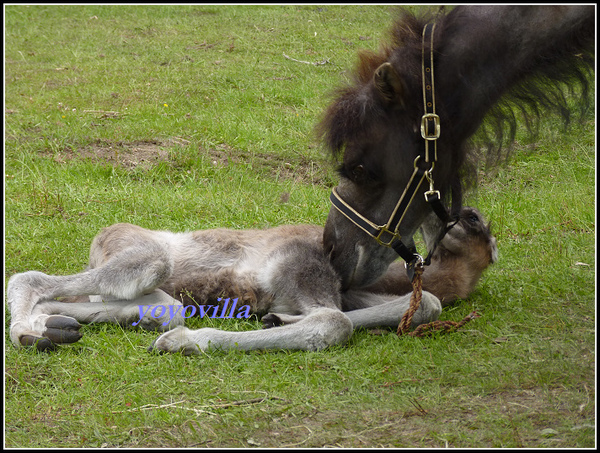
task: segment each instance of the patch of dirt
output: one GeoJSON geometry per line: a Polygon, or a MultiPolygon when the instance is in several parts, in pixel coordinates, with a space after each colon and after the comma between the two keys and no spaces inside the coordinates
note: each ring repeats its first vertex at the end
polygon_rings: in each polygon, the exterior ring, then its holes
{"type": "Polygon", "coordinates": [[[53,156],[54,160],[61,163],[78,158],[107,163],[113,165],[131,169],[138,167],[148,168],[159,162],[169,161],[169,148],[172,144],[165,144],[155,141],[137,141],[129,143],[119,142],[112,143],[107,141],[98,141],[93,144],[78,150],[65,149],[53,156]]]}
{"type": "Polygon", "coordinates": [[[209,156],[211,162],[215,165],[226,167],[231,164],[250,164],[258,169],[264,169],[269,176],[277,180],[293,180],[294,182],[329,186],[335,185],[335,181],[327,172],[329,164],[322,162],[316,162],[303,156],[292,157],[266,153],[250,153],[234,149],[225,145],[221,145],[214,149],[202,149],[199,151],[209,156]]]}
{"type": "Polygon", "coordinates": [[[593,395],[569,394],[565,389],[538,389],[513,389],[487,395],[478,395],[445,407],[432,406],[425,401],[408,401],[396,411],[384,410],[362,409],[352,413],[336,411],[318,411],[288,420],[283,416],[273,420],[268,431],[253,431],[252,438],[254,443],[266,448],[280,446],[311,448],[333,447],[354,448],[407,448],[411,447],[438,448],[451,447],[468,448],[476,445],[482,448],[493,448],[504,443],[521,447],[575,446],[574,437],[577,430],[594,426],[594,412],[593,395]],[[544,438],[543,429],[549,427],[555,427],[558,433],[554,438],[544,438]],[[488,425],[492,419],[498,425],[491,429],[488,425]],[[581,405],[573,404],[573,395],[581,405]],[[530,423],[521,423],[526,419],[530,423]],[[573,429],[567,428],[572,423],[573,429]]]}
{"type": "MultiPolygon", "coordinates": [[[[291,180],[299,183],[323,185],[329,187],[335,185],[335,180],[328,171],[330,166],[325,162],[317,162],[302,156],[287,157],[268,153],[251,153],[241,150],[237,150],[226,145],[218,145],[214,148],[199,148],[197,152],[215,166],[224,168],[230,165],[250,165],[260,173],[275,180],[291,180]]],[[[171,159],[170,151],[177,147],[187,146],[190,142],[182,138],[172,138],[165,141],[150,141],[116,142],[101,140],[79,149],[66,148],[52,155],[55,162],[64,163],[74,159],[89,159],[95,162],[101,162],[131,170],[139,168],[148,169],[161,162],[176,163],[171,159]]]]}

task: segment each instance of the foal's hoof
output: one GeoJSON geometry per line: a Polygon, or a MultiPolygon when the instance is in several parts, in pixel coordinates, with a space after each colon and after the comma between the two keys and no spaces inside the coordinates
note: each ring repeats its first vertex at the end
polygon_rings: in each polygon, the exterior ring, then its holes
{"type": "Polygon", "coordinates": [[[167,354],[168,351],[163,350],[155,347],[156,341],[158,339],[155,339],[147,349],[147,352],[152,353],[158,354],[160,355],[167,354]]]}
{"type": "Polygon", "coordinates": [[[277,327],[284,325],[284,323],[276,314],[270,313],[265,315],[264,315],[261,320],[263,324],[263,328],[266,329],[277,327]]]}
{"type": "Polygon", "coordinates": [[[45,321],[46,329],[44,332],[44,336],[55,343],[62,344],[74,343],[81,339],[82,335],[79,331],[81,325],[74,319],[70,317],[58,315],[52,315],[45,321]]]}
{"type": "Polygon", "coordinates": [[[30,334],[23,334],[19,339],[20,345],[28,347],[35,347],[39,351],[52,351],[56,349],[56,345],[48,338],[30,334]]]}

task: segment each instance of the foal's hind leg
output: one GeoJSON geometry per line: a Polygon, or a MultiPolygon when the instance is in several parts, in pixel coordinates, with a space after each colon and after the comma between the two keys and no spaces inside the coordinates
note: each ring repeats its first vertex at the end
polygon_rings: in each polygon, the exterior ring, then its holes
{"type": "MultiPolygon", "coordinates": [[[[119,324],[123,326],[132,326],[150,330],[165,331],[184,324],[183,311],[183,303],[171,297],[162,290],[156,290],[151,293],[140,297],[132,301],[112,301],[69,303],[57,301],[44,301],[37,304],[34,308],[32,316],[33,323],[43,327],[46,319],[53,315],[66,315],[84,324],[103,322],[119,324]]],[[[60,331],[55,334],[59,336],[56,340],[48,328],[43,334],[57,344],[65,342],[60,340],[60,331]]]]}
{"type": "Polygon", "coordinates": [[[41,350],[54,347],[54,342],[67,343],[77,342],[82,335],[78,332],[80,325],[73,317],[56,314],[39,313],[34,317],[34,309],[38,303],[48,301],[58,297],[89,295],[100,295],[111,300],[132,300],[152,291],[171,275],[173,264],[167,248],[157,242],[146,241],[124,249],[110,258],[100,266],[75,275],[65,276],[53,276],[34,271],[14,275],[9,281],[7,288],[7,300],[8,308],[11,313],[10,339],[17,346],[35,346],[41,350]]]}

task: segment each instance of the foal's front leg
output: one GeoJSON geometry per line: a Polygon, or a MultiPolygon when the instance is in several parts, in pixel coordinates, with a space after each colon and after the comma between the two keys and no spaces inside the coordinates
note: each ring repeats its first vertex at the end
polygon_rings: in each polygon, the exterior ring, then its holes
{"type": "Polygon", "coordinates": [[[346,315],[341,311],[340,284],[337,275],[323,254],[320,244],[305,239],[294,239],[271,254],[261,264],[257,280],[262,293],[272,295],[268,310],[274,312],[267,316],[276,326],[284,322],[283,326],[247,332],[233,332],[207,328],[192,330],[180,327],[162,335],[155,341],[152,347],[157,350],[171,352],[182,351],[187,354],[198,354],[202,351],[217,349],[253,350],[258,349],[274,349],[319,350],[335,344],[345,343],[352,335],[352,324],[346,315]]]}
{"type": "MultiPolygon", "coordinates": [[[[345,307],[353,307],[351,311],[344,312],[352,322],[354,329],[360,328],[387,327],[397,327],[405,312],[409,309],[411,294],[401,296],[376,294],[364,291],[349,291],[342,296],[345,307]]],[[[413,316],[411,326],[412,328],[437,320],[442,310],[441,302],[437,297],[427,291],[423,291],[420,306],[413,316]]]]}

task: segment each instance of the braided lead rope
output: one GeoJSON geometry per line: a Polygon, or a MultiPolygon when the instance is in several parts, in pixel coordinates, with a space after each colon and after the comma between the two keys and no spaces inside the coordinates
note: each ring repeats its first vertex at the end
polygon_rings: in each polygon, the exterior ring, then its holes
{"type": "Polygon", "coordinates": [[[426,324],[419,325],[413,332],[408,333],[409,336],[417,337],[421,337],[432,334],[434,332],[438,331],[449,332],[453,332],[459,329],[465,324],[473,319],[480,317],[480,315],[474,311],[458,322],[452,321],[436,321],[426,324]]]}
{"type": "Polygon", "coordinates": [[[420,305],[422,297],[422,274],[424,270],[422,262],[416,265],[414,269],[414,276],[412,282],[413,288],[413,292],[411,296],[409,308],[402,317],[397,330],[397,335],[400,336],[409,332],[413,316],[418,309],[420,305]]]}
{"type": "Polygon", "coordinates": [[[474,311],[458,322],[452,321],[435,321],[425,324],[419,325],[413,332],[409,332],[413,317],[420,305],[422,298],[422,276],[424,269],[423,264],[418,264],[415,268],[414,272],[414,277],[412,282],[413,290],[410,301],[409,308],[404,314],[397,328],[397,335],[401,336],[405,334],[415,337],[423,337],[437,331],[449,332],[453,332],[459,329],[468,322],[481,316],[475,311],[474,311]]]}

